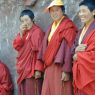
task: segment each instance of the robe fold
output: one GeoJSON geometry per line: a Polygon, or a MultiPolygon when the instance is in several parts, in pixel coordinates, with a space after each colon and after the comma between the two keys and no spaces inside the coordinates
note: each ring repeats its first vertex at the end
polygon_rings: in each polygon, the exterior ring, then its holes
{"type": "MultiPolygon", "coordinates": [[[[82,44],[86,44],[87,46],[86,50],[82,52],[77,52],[77,59],[74,63],[73,68],[73,77],[75,90],[75,94],[73,95],[95,95],[95,20],[94,20],[89,27],[82,41],[82,44]],[[83,94],[78,94],[80,93],[85,93],[83,94]]],[[[76,43],[78,43],[78,39],[77,38],[76,43]]],[[[79,38],[79,35],[76,37],[79,38]]]]}
{"type": "MultiPolygon", "coordinates": [[[[39,49],[41,45],[44,34],[40,28],[36,25],[34,24],[31,29],[24,34],[22,38],[21,38],[19,34],[18,35],[14,41],[13,44],[14,48],[18,51],[17,62],[16,66],[17,68],[18,78],[17,82],[19,87],[22,83],[22,86],[24,82],[23,82],[24,80],[27,84],[26,80],[27,78],[27,80],[30,79],[34,81],[36,79],[32,78],[34,75],[35,68],[37,56],[39,51],[39,49]]],[[[28,92],[25,94],[23,95],[35,95],[33,94],[27,94],[28,92]]],[[[32,90],[34,89],[29,88],[32,90]]],[[[33,86],[35,85],[30,85],[33,86]]],[[[22,95],[24,94],[19,94],[22,95]]],[[[32,82],[31,80],[30,82],[32,82]]],[[[21,91],[21,88],[20,89],[21,91]]]]}
{"type": "Polygon", "coordinates": [[[13,95],[13,86],[11,76],[9,71],[5,64],[3,64],[0,60],[0,95],[13,95]]]}
{"type": "Polygon", "coordinates": [[[41,70],[39,69],[42,68],[44,68],[45,72],[43,85],[42,90],[42,95],[73,95],[72,90],[72,83],[71,78],[69,81],[65,82],[61,81],[61,75],[63,71],[69,73],[69,75],[72,71],[71,53],[70,50],[71,52],[71,47],[74,41],[76,35],[77,29],[70,19],[69,19],[66,17],[64,17],[62,21],[60,23],[53,35],[50,41],[48,43],[48,37],[50,33],[52,25],[50,27],[46,33],[46,34],[44,38],[42,46],[38,55],[38,60],[36,66],[36,70],[41,70]],[[41,67],[39,68],[38,66],[39,66],[41,67]],[[65,89],[66,91],[63,90],[65,89]],[[64,83],[64,87],[63,85],[64,83]]]}

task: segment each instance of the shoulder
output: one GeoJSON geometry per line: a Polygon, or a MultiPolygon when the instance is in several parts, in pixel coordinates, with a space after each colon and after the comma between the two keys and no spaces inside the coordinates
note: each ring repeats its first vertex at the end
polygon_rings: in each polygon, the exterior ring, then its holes
{"type": "Polygon", "coordinates": [[[33,35],[40,36],[41,36],[41,37],[45,35],[45,31],[44,33],[42,29],[40,28],[42,27],[37,26],[39,25],[34,24],[33,29],[32,33],[33,31],[33,35]]]}
{"type": "Polygon", "coordinates": [[[0,69],[6,67],[4,63],[0,61],[0,69]]]}
{"type": "Polygon", "coordinates": [[[9,74],[9,71],[7,67],[4,63],[0,61],[0,71],[4,73],[4,72],[8,72],[9,74]]]}
{"type": "Polygon", "coordinates": [[[33,25],[33,30],[36,32],[43,32],[43,31],[40,26],[39,26],[36,24],[33,25]]]}
{"type": "Polygon", "coordinates": [[[72,20],[70,18],[66,17],[62,20],[62,23],[66,30],[68,28],[75,27],[76,29],[76,26],[72,20]]]}

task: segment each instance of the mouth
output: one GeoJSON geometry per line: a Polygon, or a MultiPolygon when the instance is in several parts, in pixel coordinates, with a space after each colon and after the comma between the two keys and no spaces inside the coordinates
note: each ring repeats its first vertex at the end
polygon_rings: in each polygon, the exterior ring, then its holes
{"type": "Polygon", "coordinates": [[[24,28],[28,28],[27,24],[26,26],[25,24],[24,28]]]}
{"type": "Polygon", "coordinates": [[[85,18],[83,17],[79,18],[82,20],[85,20],[85,18]]]}
{"type": "Polygon", "coordinates": [[[80,16],[80,18],[86,18],[84,16],[80,16]]]}

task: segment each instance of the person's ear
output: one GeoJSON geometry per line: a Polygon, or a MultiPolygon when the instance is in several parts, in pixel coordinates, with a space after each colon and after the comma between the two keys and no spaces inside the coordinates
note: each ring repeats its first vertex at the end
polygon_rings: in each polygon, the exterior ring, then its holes
{"type": "Polygon", "coordinates": [[[95,17],[95,8],[92,12],[95,17]]]}

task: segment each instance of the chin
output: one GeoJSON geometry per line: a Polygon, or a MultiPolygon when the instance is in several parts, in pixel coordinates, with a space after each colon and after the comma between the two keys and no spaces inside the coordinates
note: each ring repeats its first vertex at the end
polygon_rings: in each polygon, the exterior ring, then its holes
{"type": "Polygon", "coordinates": [[[86,23],[86,21],[82,19],[81,20],[82,23],[86,23]]]}

